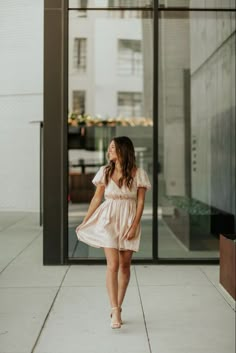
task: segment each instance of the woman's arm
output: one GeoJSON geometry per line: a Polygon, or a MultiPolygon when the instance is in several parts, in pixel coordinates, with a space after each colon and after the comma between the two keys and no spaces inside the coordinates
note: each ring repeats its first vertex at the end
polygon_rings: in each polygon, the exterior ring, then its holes
{"type": "MultiPolygon", "coordinates": [[[[93,197],[91,201],[86,215],[83,221],[80,225],[84,224],[90,217],[98,207],[101,204],[103,197],[105,189],[105,185],[99,184],[98,184],[95,192],[93,197]]],[[[80,226],[76,228],[78,229],[80,226]]]]}
{"type": "Polygon", "coordinates": [[[139,224],[143,213],[144,205],[145,200],[146,188],[142,187],[139,187],[137,193],[137,199],[136,214],[132,224],[128,231],[124,236],[123,238],[129,240],[135,237],[136,231],[137,228],[139,224]]]}

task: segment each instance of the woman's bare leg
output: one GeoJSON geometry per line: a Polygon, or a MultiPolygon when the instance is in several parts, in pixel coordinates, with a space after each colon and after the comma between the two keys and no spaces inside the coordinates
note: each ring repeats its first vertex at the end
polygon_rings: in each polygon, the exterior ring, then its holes
{"type": "Polygon", "coordinates": [[[126,251],[120,251],[119,254],[119,268],[118,287],[118,306],[121,307],[123,302],[130,278],[130,270],[131,262],[133,251],[129,250],[124,250],[126,251]]]}
{"type": "Polygon", "coordinates": [[[109,298],[111,306],[111,308],[117,308],[117,309],[113,309],[112,314],[112,322],[120,323],[120,311],[118,310],[118,281],[119,259],[119,252],[117,249],[109,248],[104,248],[104,250],[107,262],[106,283],[109,298]]]}

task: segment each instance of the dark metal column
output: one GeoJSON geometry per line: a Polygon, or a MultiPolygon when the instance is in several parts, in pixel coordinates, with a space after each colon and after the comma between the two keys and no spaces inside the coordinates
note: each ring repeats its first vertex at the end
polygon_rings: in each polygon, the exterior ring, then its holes
{"type": "Polygon", "coordinates": [[[64,233],[67,228],[66,206],[67,204],[67,160],[66,156],[67,134],[67,33],[68,35],[67,16],[68,0],[45,0],[44,5],[44,126],[43,147],[44,145],[43,166],[44,173],[43,180],[43,212],[44,216],[43,245],[43,261],[44,265],[64,264],[67,251],[64,233]]]}
{"type": "Polygon", "coordinates": [[[152,232],[153,230],[152,245],[152,252],[153,260],[157,262],[158,256],[158,219],[157,215],[158,211],[158,150],[158,99],[159,95],[158,88],[158,55],[159,37],[158,39],[159,33],[159,26],[158,28],[159,23],[158,19],[159,13],[158,9],[159,5],[159,1],[154,1],[154,10],[153,14],[154,18],[153,21],[153,55],[154,53],[153,62],[153,76],[154,74],[153,83],[153,225],[152,232]]]}
{"type": "Polygon", "coordinates": [[[41,227],[43,224],[43,121],[31,121],[30,124],[39,124],[39,171],[40,175],[39,186],[39,223],[41,227]]]}

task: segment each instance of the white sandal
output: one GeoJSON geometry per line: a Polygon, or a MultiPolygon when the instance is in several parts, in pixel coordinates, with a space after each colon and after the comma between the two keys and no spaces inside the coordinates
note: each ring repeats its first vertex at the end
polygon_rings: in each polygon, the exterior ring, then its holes
{"type": "MultiPolygon", "coordinates": [[[[121,324],[122,325],[123,325],[123,321],[122,318],[120,322],[121,324]]],[[[120,314],[122,311],[122,307],[120,307],[120,314]]]]}
{"type": "Polygon", "coordinates": [[[111,309],[112,311],[110,315],[111,317],[111,327],[112,329],[121,328],[121,321],[117,322],[112,322],[113,311],[118,309],[119,311],[119,307],[112,307],[111,309]]]}

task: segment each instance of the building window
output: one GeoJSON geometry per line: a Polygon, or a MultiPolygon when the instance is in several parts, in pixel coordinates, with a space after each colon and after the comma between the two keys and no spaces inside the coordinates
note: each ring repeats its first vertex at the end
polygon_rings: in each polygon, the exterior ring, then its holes
{"type": "Polygon", "coordinates": [[[78,69],[79,69],[79,71],[85,72],[86,70],[86,65],[87,47],[87,39],[85,38],[75,38],[74,41],[74,67],[78,69]]]}
{"type": "Polygon", "coordinates": [[[84,91],[79,91],[75,90],[77,91],[73,91],[73,104],[72,102],[73,110],[74,112],[78,112],[78,114],[82,114],[82,116],[85,112],[85,108],[86,110],[85,104],[86,92],[84,91]]]}
{"type": "Polygon", "coordinates": [[[141,117],[142,115],[142,94],[138,92],[118,92],[118,116],[129,117],[141,117]]]}
{"type": "Polygon", "coordinates": [[[146,18],[147,13],[146,12],[146,11],[139,10],[135,10],[132,8],[137,7],[135,8],[151,6],[151,0],[109,0],[108,7],[111,8],[121,8],[121,10],[117,12],[115,11],[111,11],[108,13],[109,17],[120,18],[146,18]]]}
{"type": "Polygon", "coordinates": [[[130,76],[132,75],[137,76],[141,76],[143,72],[143,63],[141,47],[141,42],[142,41],[138,40],[118,39],[118,74],[122,76],[130,76]]]}
{"type": "Polygon", "coordinates": [[[78,0],[78,9],[84,9],[79,11],[78,12],[78,17],[87,17],[87,9],[86,11],[87,5],[87,0],[78,0]]]}
{"type": "Polygon", "coordinates": [[[150,1],[138,0],[109,0],[109,7],[120,7],[127,8],[140,7],[149,5],[150,1]]]}

